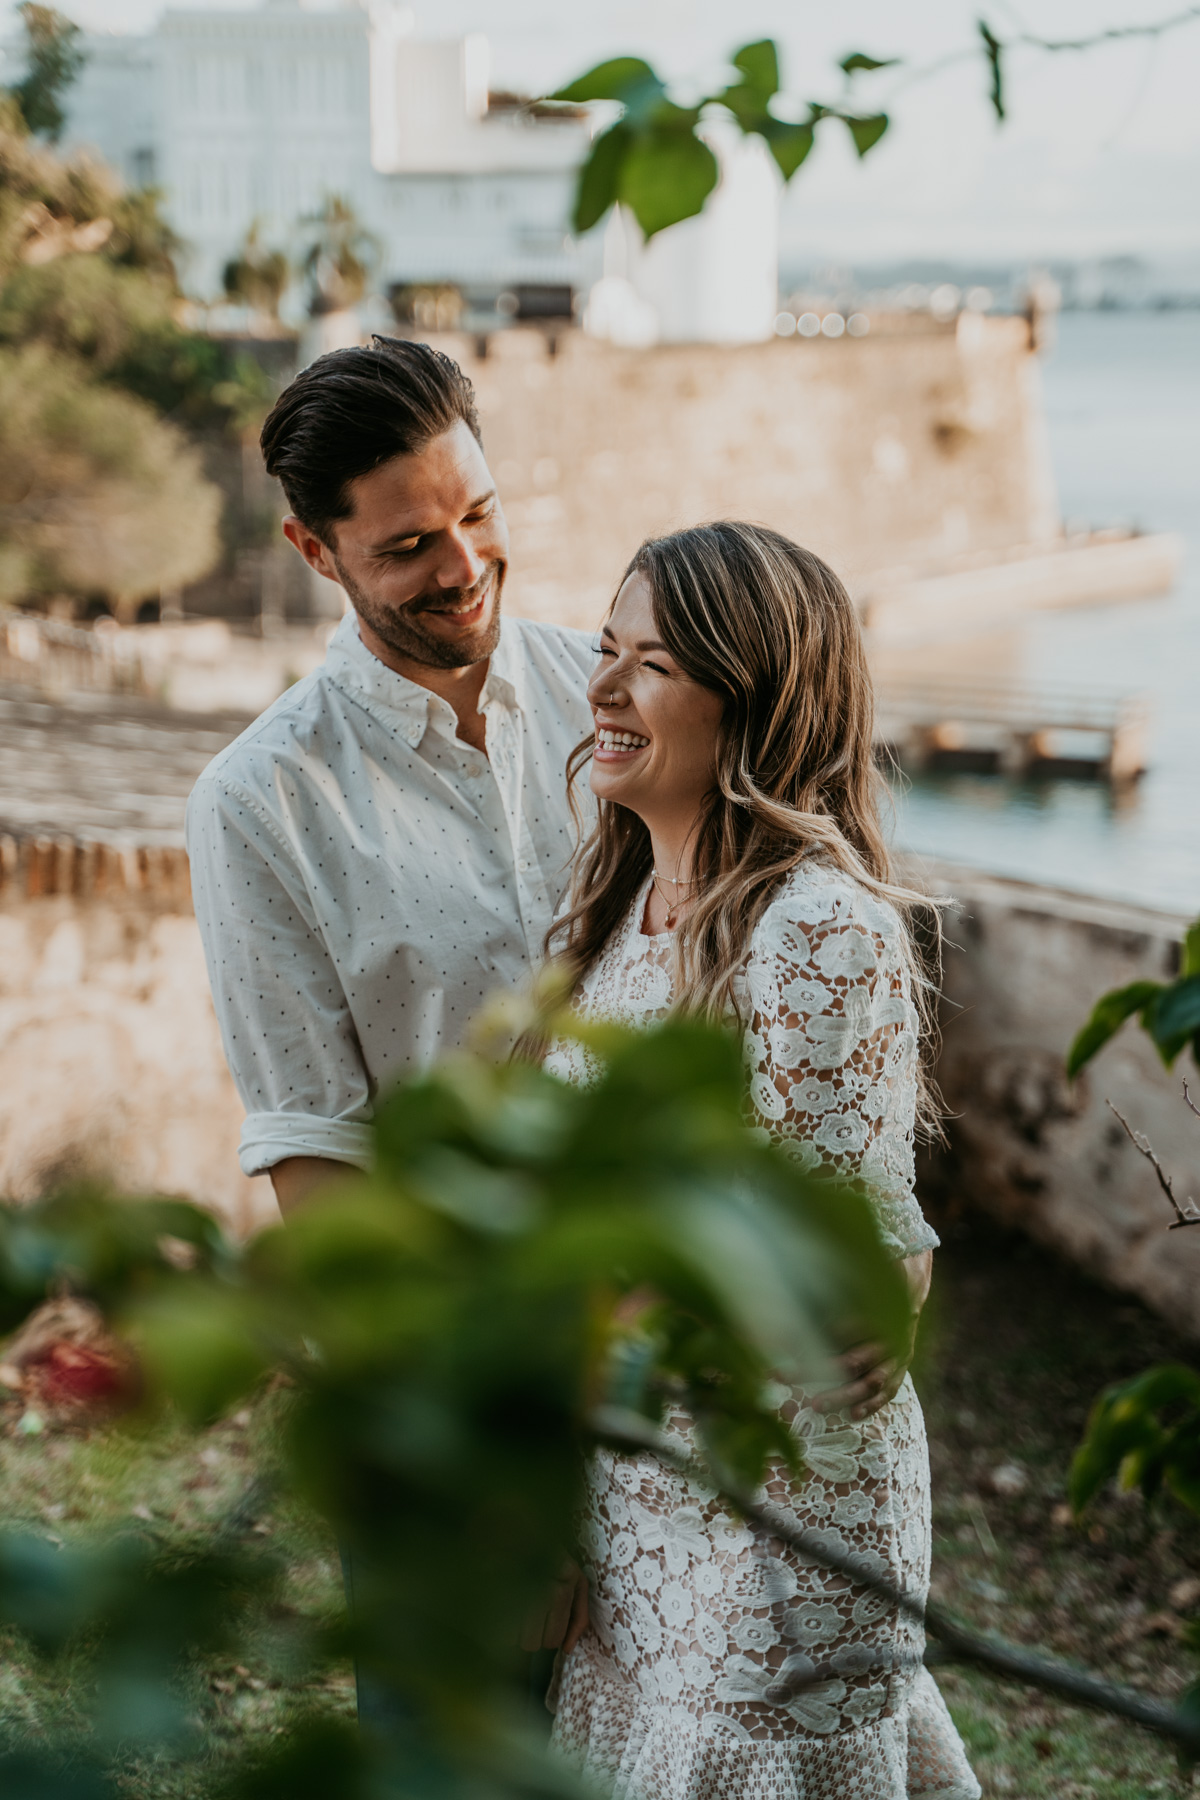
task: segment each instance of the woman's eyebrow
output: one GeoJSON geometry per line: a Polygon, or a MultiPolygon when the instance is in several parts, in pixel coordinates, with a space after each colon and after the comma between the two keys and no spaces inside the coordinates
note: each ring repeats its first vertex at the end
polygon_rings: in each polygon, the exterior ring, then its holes
{"type": "MultiPolygon", "coordinates": [[[[650,651],[662,651],[670,654],[665,645],[657,640],[640,640],[633,647],[641,652],[650,651]]],[[[600,630],[601,638],[616,642],[615,634],[606,623],[600,630]]]]}

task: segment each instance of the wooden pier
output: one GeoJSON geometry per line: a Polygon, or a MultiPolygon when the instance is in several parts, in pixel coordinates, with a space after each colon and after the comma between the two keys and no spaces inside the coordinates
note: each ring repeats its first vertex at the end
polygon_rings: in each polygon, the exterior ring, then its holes
{"type": "Polygon", "coordinates": [[[1123,787],[1146,770],[1147,703],[1137,695],[1010,681],[932,677],[913,681],[880,683],[876,697],[876,744],[906,767],[968,766],[1013,775],[1066,772],[1090,775],[1123,787]]]}

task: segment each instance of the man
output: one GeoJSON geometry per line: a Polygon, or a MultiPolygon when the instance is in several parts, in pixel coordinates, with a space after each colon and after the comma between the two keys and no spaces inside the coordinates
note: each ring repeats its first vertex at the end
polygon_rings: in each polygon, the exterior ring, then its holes
{"type": "MultiPolygon", "coordinates": [[[[595,659],[585,633],[500,616],[509,545],[502,510],[483,454],[471,385],[451,360],[427,346],[376,337],[371,346],[328,354],[297,376],[262,428],[263,457],[292,506],[283,531],[313,569],[342,587],[352,605],[320,670],[291,688],[204,771],[188,805],[188,841],[195,905],[226,1054],[247,1111],[239,1157],[246,1173],[269,1172],[284,1214],[324,1182],[369,1163],[371,1103],[377,1089],[455,1047],[490,990],[518,987],[538,964],[575,843],[564,778],[568,752],[593,729],[584,689],[595,659]]],[[[902,1378],[869,1345],[845,1358],[849,1381],[824,1403],[877,1411],[902,1378]]]]}
{"type": "Polygon", "coordinates": [[[187,835],[196,911],[227,1057],[247,1111],[239,1158],[246,1174],[269,1173],[284,1214],[323,1182],[369,1162],[372,1103],[376,1090],[455,1047],[491,989],[516,989],[539,963],[543,938],[565,886],[574,837],[564,781],[568,752],[593,728],[584,688],[595,659],[585,633],[500,616],[509,549],[504,514],[483,454],[472,386],[453,361],[428,346],[376,337],[370,346],[324,355],[291,383],[265,422],[261,440],[267,470],[280,479],[291,509],[282,529],[311,568],[342,587],[351,604],[321,668],[290,689],[204,771],[189,801],[187,835]]]}

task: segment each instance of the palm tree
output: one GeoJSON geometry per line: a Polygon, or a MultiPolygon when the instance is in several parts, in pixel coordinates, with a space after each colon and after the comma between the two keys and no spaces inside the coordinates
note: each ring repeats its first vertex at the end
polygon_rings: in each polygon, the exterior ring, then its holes
{"type": "Polygon", "coordinates": [[[304,219],[301,224],[308,229],[309,242],[300,268],[310,284],[310,313],[314,316],[349,309],[362,300],[380,260],[380,241],[362,224],[350,202],[341,196],[328,195],[317,213],[304,219]]]}
{"type": "Polygon", "coordinates": [[[244,303],[278,322],[280,302],[292,278],[292,266],[286,254],[281,249],[268,249],[260,238],[260,222],[256,219],[247,231],[239,254],[224,267],[223,285],[226,296],[232,301],[244,303]]]}

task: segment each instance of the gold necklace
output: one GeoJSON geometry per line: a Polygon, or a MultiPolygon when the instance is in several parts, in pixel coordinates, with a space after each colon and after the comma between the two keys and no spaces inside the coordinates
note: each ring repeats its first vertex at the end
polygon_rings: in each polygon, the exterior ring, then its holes
{"type": "Polygon", "coordinates": [[[688,903],[688,896],[680,897],[677,893],[674,903],[670,901],[659,883],[667,881],[677,888],[681,885],[690,887],[696,885],[695,878],[679,878],[660,875],[656,869],[652,868],[652,880],[667,907],[665,926],[668,933],[674,930],[677,917],[681,908],[688,903]]]}

